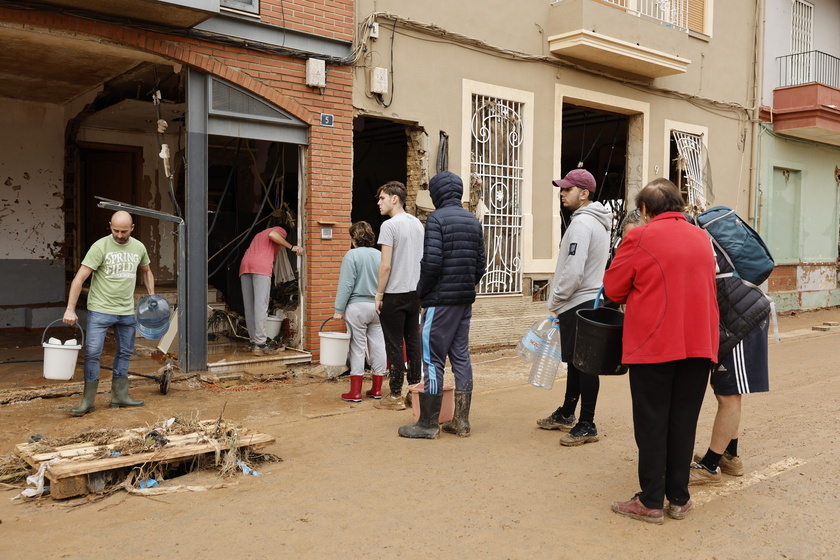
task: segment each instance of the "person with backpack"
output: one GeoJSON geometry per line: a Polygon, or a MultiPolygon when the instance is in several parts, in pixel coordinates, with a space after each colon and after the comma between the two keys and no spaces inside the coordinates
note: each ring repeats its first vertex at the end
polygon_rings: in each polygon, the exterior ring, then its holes
{"type": "Polygon", "coordinates": [[[768,350],[768,332],[772,301],[755,285],[766,280],[774,266],[772,257],[757,234],[729,209],[719,206],[697,216],[696,224],[713,224],[705,229],[713,240],[719,272],[716,280],[718,305],[720,312],[720,345],[718,363],[713,370],[710,382],[718,403],[709,446],[704,456],[695,455],[690,470],[689,485],[719,484],[722,480],[721,473],[733,476],[742,476],[744,472],[743,464],[738,452],[738,443],[742,400],[741,395],[769,391],[768,350]],[[740,250],[745,246],[753,248],[745,252],[740,250]],[[736,265],[741,267],[741,274],[737,274],[736,265]],[[719,215],[726,218],[715,220],[719,215]],[[744,258],[752,259],[745,263],[744,258]]]}

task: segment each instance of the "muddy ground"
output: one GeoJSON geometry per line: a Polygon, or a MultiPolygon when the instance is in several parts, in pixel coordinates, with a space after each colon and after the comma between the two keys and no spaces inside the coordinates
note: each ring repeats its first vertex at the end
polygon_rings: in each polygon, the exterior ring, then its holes
{"type": "MultiPolygon", "coordinates": [[[[813,325],[840,320],[840,309],[781,317],[782,342],[770,345],[771,392],[745,397],[740,448],[747,472],[742,478],[725,477],[722,485],[692,491],[697,508],[684,520],[653,526],[613,514],[610,502],[629,499],[638,488],[627,376],[603,378],[596,420],[602,440],[575,449],[558,446],[560,433],[536,429],[534,420],[551,412],[562,398],[563,379],[550,392],[527,385],[527,365],[510,350],[474,354],[476,383],[470,439],[446,435],[435,441],[408,441],[395,435],[398,427],[411,421],[411,413],[375,410],[371,400],[351,405],[337,398],[350,384],[345,378],[328,382],[315,370],[299,367],[288,381],[271,383],[263,390],[217,393],[193,379],[175,381],[165,396],[152,380],[132,379],[132,396],[147,400],[141,409],[108,409],[108,395],[98,395],[98,410],[79,419],[67,416],[80,397],[53,398],[0,406],[0,456],[37,434],[58,438],[100,427],[134,428],[175,415],[197,414],[204,418],[224,416],[278,439],[266,449],[284,460],[265,467],[266,477],[235,477],[231,488],[148,498],[118,492],[102,499],[94,496],[65,500],[11,501],[21,488],[0,489],[0,557],[4,560],[40,558],[199,558],[206,560],[241,558],[717,558],[838,558],[840,500],[840,434],[836,426],[840,396],[840,326],[823,333],[810,330],[813,325]]],[[[716,405],[709,391],[701,416],[695,450],[705,451],[716,405]]],[[[197,472],[166,483],[210,486],[221,482],[212,472],[197,472]]]]}

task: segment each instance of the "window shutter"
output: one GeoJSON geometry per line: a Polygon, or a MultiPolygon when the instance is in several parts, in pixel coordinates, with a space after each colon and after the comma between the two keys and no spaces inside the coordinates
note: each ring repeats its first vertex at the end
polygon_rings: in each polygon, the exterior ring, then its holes
{"type": "Polygon", "coordinates": [[[688,26],[690,30],[701,33],[705,33],[705,0],[688,0],[688,26]]]}

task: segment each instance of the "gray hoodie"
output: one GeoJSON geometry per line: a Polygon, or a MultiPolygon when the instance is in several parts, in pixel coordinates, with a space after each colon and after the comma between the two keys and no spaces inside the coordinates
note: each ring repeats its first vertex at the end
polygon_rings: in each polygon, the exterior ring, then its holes
{"type": "Polygon", "coordinates": [[[594,202],[574,212],[569,226],[562,236],[555,272],[548,301],[548,308],[551,313],[558,315],[587,301],[595,298],[602,284],[609,253],[612,213],[599,202],[594,202]]]}

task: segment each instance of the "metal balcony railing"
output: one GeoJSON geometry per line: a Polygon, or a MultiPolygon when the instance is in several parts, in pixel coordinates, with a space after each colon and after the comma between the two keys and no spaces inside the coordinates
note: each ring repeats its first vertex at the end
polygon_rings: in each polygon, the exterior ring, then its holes
{"type": "Polygon", "coordinates": [[[656,20],[666,25],[677,28],[684,31],[688,31],[688,0],[603,0],[606,2],[617,6],[623,8],[628,12],[636,15],[645,16],[656,20]]]}
{"type": "Polygon", "coordinates": [[[777,58],[779,70],[779,87],[796,86],[811,83],[817,83],[840,89],[840,59],[820,51],[809,51],[788,55],[777,58]]]}

